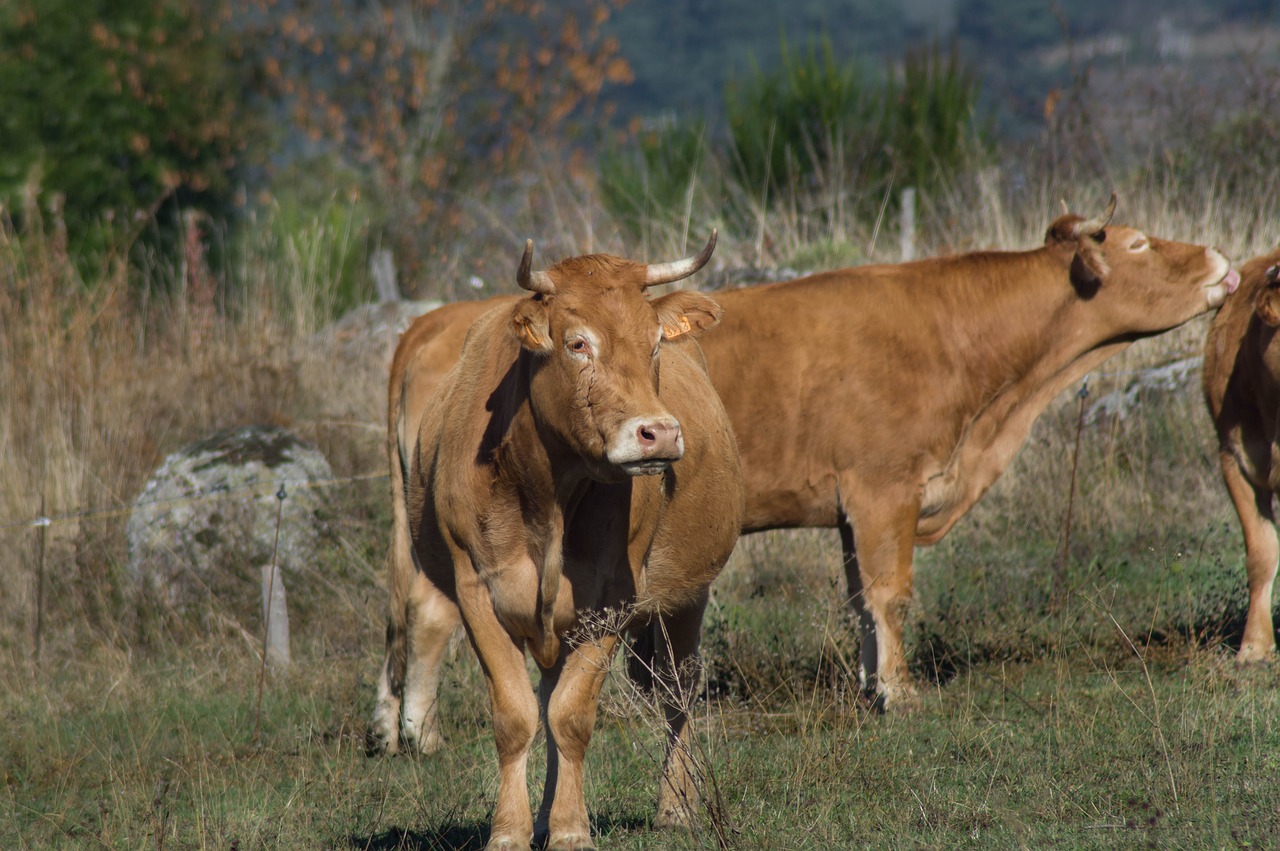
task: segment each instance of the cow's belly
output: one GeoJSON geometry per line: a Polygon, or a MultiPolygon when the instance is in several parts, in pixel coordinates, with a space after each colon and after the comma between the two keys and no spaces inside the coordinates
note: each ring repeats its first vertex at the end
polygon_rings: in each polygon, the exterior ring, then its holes
{"type": "Polygon", "coordinates": [[[799,488],[748,489],[744,519],[742,529],[744,533],[783,528],[834,527],[838,524],[839,509],[834,486],[822,489],[809,487],[799,488]]]}

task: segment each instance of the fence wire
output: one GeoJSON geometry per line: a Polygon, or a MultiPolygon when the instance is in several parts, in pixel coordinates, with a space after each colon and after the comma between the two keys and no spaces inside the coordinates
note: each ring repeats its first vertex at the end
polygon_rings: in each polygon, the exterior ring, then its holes
{"type": "Polygon", "coordinates": [[[58,523],[84,519],[127,515],[138,509],[158,505],[173,505],[192,504],[236,494],[269,495],[276,493],[279,488],[297,488],[322,487],[389,478],[387,473],[371,473],[353,476],[316,479],[264,479],[235,486],[219,486],[206,491],[174,497],[167,497],[135,502],[129,505],[115,508],[95,509],[82,509],[54,515],[41,515],[27,520],[0,523],[0,532],[48,527],[58,523]]]}

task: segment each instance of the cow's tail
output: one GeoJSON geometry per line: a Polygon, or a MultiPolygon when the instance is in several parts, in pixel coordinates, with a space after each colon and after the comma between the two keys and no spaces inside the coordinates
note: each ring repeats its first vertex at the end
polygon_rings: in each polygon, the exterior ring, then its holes
{"type": "Polygon", "coordinates": [[[627,673],[630,680],[645,694],[650,694],[654,691],[656,654],[656,625],[652,622],[631,633],[628,638],[627,673]]]}
{"type": "Polygon", "coordinates": [[[407,507],[405,500],[410,466],[405,431],[405,419],[402,395],[399,408],[396,412],[395,427],[388,436],[388,456],[390,471],[393,523],[393,531],[388,556],[388,567],[390,602],[386,632],[386,652],[387,680],[392,694],[398,697],[402,694],[407,663],[410,608],[410,595],[415,569],[414,555],[409,529],[407,507]]]}

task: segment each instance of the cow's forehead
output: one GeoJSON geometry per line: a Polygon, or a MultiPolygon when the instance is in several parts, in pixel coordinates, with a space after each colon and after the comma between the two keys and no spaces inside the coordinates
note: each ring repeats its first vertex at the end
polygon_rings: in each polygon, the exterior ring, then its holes
{"type": "Polygon", "coordinates": [[[647,268],[644,264],[607,254],[594,254],[567,258],[553,265],[548,272],[558,287],[585,286],[602,288],[621,287],[632,287],[636,289],[643,287],[647,268]]]}
{"type": "Polygon", "coordinates": [[[640,288],[614,286],[588,287],[567,287],[565,292],[557,294],[553,302],[552,315],[558,315],[558,323],[566,332],[576,326],[596,328],[619,334],[647,338],[645,331],[656,329],[658,325],[656,312],[640,288]]]}

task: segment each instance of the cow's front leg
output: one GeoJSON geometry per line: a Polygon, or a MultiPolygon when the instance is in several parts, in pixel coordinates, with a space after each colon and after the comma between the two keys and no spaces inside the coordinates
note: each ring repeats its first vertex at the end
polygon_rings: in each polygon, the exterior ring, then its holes
{"type": "Polygon", "coordinates": [[[1246,550],[1246,568],[1249,592],[1248,610],[1244,634],[1237,658],[1243,663],[1272,659],[1276,647],[1271,607],[1272,590],[1280,554],[1272,507],[1273,493],[1269,488],[1258,487],[1247,480],[1233,454],[1224,452],[1221,456],[1223,476],[1241,524],[1246,550]]]}
{"type": "Polygon", "coordinates": [[[533,838],[533,821],[528,799],[527,772],[528,755],[538,724],[538,705],[526,670],[523,640],[514,640],[498,621],[488,591],[472,576],[458,582],[458,602],[467,634],[484,670],[490,696],[493,731],[499,759],[499,788],[487,851],[527,851],[533,838]]]}
{"type": "Polygon", "coordinates": [[[544,673],[540,692],[546,715],[548,766],[546,783],[538,820],[539,834],[546,832],[548,849],[559,851],[579,851],[593,848],[584,791],[584,768],[585,754],[593,732],[600,692],[620,638],[615,634],[607,634],[582,643],[566,654],[555,668],[544,673]]]}
{"type": "Polygon", "coordinates": [[[908,674],[903,641],[905,620],[911,604],[913,589],[913,548],[918,512],[917,504],[896,504],[887,500],[877,503],[869,499],[865,503],[853,504],[848,500],[839,524],[850,603],[858,623],[861,635],[859,675],[864,692],[876,709],[908,713],[920,707],[920,697],[908,674]]]}

